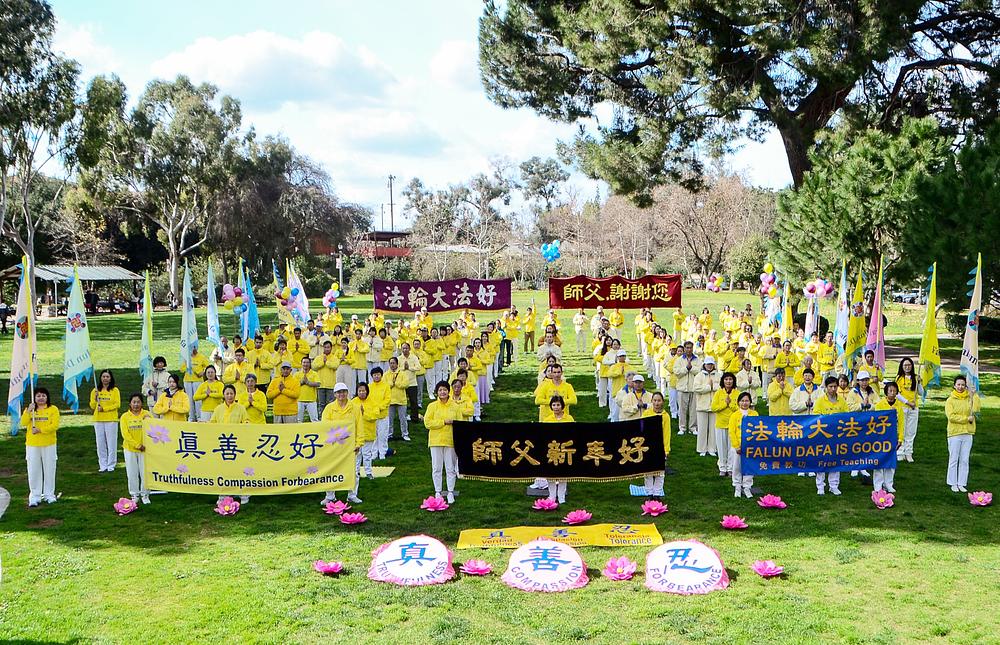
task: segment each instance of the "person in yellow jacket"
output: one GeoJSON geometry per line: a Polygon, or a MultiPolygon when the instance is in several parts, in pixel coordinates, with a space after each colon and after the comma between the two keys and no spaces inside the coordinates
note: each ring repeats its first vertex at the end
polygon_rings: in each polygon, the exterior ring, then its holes
{"type": "Polygon", "coordinates": [[[524,332],[524,337],[523,352],[527,355],[534,353],[535,349],[536,319],[536,315],[533,305],[527,308],[522,324],[522,328],[524,332]]]}
{"type": "Polygon", "coordinates": [[[786,340],[782,345],[782,349],[775,358],[774,363],[775,369],[782,368],[786,371],[786,377],[790,377],[794,375],[794,370],[801,365],[800,357],[792,351],[792,343],[786,340]]]}
{"type": "Polygon", "coordinates": [[[301,378],[292,374],[292,367],[290,362],[286,361],[280,364],[280,373],[270,383],[267,390],[267,398],[273,402],[273,417],[274,423],[286,424],[298,422],[298,402],[301,385],[301,378]]]}
{"type": "Polygon", "coordinates": [[[383,338],[375,327],[369,327],[367,331],[367,341],[370,349],[367,358],[366,368],[369,374],[374,367],[380,365],[380,357],[384,343],[383,338]]]}
{"type": "Polygon", "coordinates": [[[90,404],[93,414],[99,468],[99,472],[113,472],[117,464],[117,441],[119,430],[118,425],[119,411],[121,403],[120,393],[110,370],[102,370],[99,376],[98,385],[91,393],[90,404]]]}
{"type": "MultiPolygon", "coordinates": [[[[575,419],[566,411],[563,398],[558,395],[554,395],[549,402],[549,412],[542,421],[544,423],[573,423],[575,419]]],[[[548,499],[563,505],[566,501],[567,487],[567,482],[563,480],[548,480],[548,499]]]]}
{"type": "MultiPolygon", "coordinates": [[[[357,475],[355,488],[347,497],[351,503],[363,503],[357,496],[358,485],[357,481],[360,477],[360,467],[365,458],[363,453],[365,445],[369,443],[368,456],[368,464],[371,460],[370,454],[374,444],[374,433],[364,435],[362,405],[356,402],[360,399],[350,399],[348,386],[344,383],[339,382],[334,385],[334,401],[325,407],[321,416],[322,421],[331,423],[336,427],[342,428],[354,437],[354,447],[356,458],[355,466],[357,475]],[[365,436],[370,436],[366,443],[365,436]]],[[[327,491],[324,498],[320,503],[322,507],[336,500],[336,491],[327,491]]],[[[367,396],[367,384],[363,384],[365,396],[367,396]]]]}
{"type": "Polygon", "coordinates": [[[837,358],[837,349],[834,343],[834,336],[833,332],[829,332],[825,335],[824,342],[818,348],[815,354],[818,371],[824,379],[829,376],[837,376],[835,366],[837,358]]]}
{"type": "MultiPolygon", "coordinates": [[[[191,404],[187,420],[197,422],[200,418],[200,402],[194,402],[194,395],[200,385],[204,380],[204,373],[210,362],[208,357],[198,351],[198,345],[193,345],[191,351],[190,368],[186,362],[182,362],[181,369],[183,375],[183,388],[188,400],[191,404]]],[[[158,416],[154,405],[153,416],[158,416]]]]}
{"type": "Polygon", "coordinates": [[[225,369],[221,378],[223,385],[233,384],[237,391],[237,395],[241,394],[245,389],[245,376],[249,373],[253,373],[252,365],[246,360],[246,350],[242,347],[234,351],[234,362],[228,365],[225,369]]]}
{"type": "Polygon", "coordinates": [[[354,373],[353,383],[368,382],[367,363],[367,357],[371,349],[369,343],[364,340],[362,330],[358,327],[354,332],[354,340],[350,341],[348,359],[354,373]]]}
{"type": "MultiPolygon", "coordinates": [[[[621,349],[607,353],[609,357],[613,356],[615,361],[606,367],[606,373],[609,385],[610,420],[614,422],[621,420],[627,420],[622,418],[620,404],[618,398],[626,384],[626,374],[634,370],[627,360],[627,352],[621,349]]],[[[612,342],[620,347],[617,340],[612,342]]]]}
{"type": "MultiPolygon", "coordinates": [[[[357,441],[360,442],[361,448],[356,459],[357,480],[361,478],[361,469],[363,466],[366,478],[374,479],[372,463],[377,452],[378,438],[378,423],[382,412],[380,404],[372,400],[370,389],[371,383],[363,383],[358,386],[357,395],[350,401],[358,410],[360,422],[357,441]]],[[[354,494],[358,493],[356,487],[354,494]]]]}
{"type": "MultiPolygon", "coordinates": [[[[828,377],[824,383],[824,394],[816,400],[812,410],[813,414],[824,415],[848,412],[847,402],[838,396],[839,383],[837,377],[828,377]]],[[[817,472],[815,478],[818,495],[825,495],[825,485],[828,484],[831,494],[839,496],[842,492],[839,490],[840,474],[839,470],[832,472],[817,472]]]]}
{"type": "Polygon", "coordinates": [[[645,378],[640,374],[633,374],[630,386],[627,391],[623,391],[618,394],[618,400],[620,408],[619,421],[628,421],[638,419],[651,407],[652,394],[645,387],[645,378]]]}
{"type": "Polygon", "coordinates": [[[578,401],[577,395],[572,385],[563,379],[563,367],[557,363],[549,368],[547,376],[536,388],[534,392],[535,403],[539,408],[539,415],[538,420],[541,422],[549,409],[548,403],[557,394],[563,398],[566,412],[570,413],[571,406],[576,405],[578,401]]]}
{"type": "Polygon", "coordinates": [[[949,458],[947,476],[947,483],[953,492],[967,492],[967,485],[971,448],[976,431],[977,419],[981,409],[981,402],[977,392],[969,390],[966,376],[960,375],[955,378],[953,389],[945,404],[945,413],[947,420],[947,435],[949,458]]]}
{"type": "Polygon", "coordinates": [[[223,390],[224,384],[216,377],[216,369],[214,365],[209,365],[205,371],[205,381],[200,384],[194,395],[194,400],[200,403],[200,421],[205,422],[210,421],[215,408],[221,403],[223,396],[223,390]]]}
{"type": "Polygon", "coordinates": [[[392,356],[388,361],[389,370],[384,377],[389,386],[388,435],[390,439],[395,435],[395,423],[394,419],[398,419],[401,433],[403,440],[409,442],[407,406],[408,401],[407,396],[408,389],[416,383],[412,371],[404,371],[400,369],[400,359],[392,356]]]}
{"type": "Polygon", "coordinates": [[[384,327],[379,330],[378,334],[379,338],[382,342],[382,346],[378,358],[380,367],[385,371],[388,369],[388,362],[391,357],[395,355],[396,349],[396,344],[391,336],[390,337],[384,327]]]}
{"type": "Polygon", "coordinates": [[[754,482],[753,475],[743,475],[741,459],[742,453],[741,445],[742,435],[742,422],[746,416],[758,416],[757,412],[752,409],[752,398],[748,392],[741,392],[737,399],[738,409],[730,415],[727,429],[730,448],[730,462],[732,474],[732,482],[735,497],[744,496],[749,499],[753,497],[751,490],[754,482]]]}
{"type": "MultiPolygon", "coordinates": [[[[257,384],[264,389],[269,384],[275,364],[274,352],[266,347],[263,337],[257,336],[254,340],[254,347],[246,354],[246,360],[250,364],[251,370],[257,378],[257,384]]],[[[273,349],[273,343],[269,346],[273,349]]]]}
{"type": "Polygon", "coordinates": [[[249,424],[266,424],[266,415],[268,404],[265,392],[257,387],[256,375],[252,374],[246,374],[243,393],[237,395],[237,402],[246,409],[249,424]]]}
{"type": "MultiPolygon", "coordinates": [[[[613,413],[613,398],[617,391],[612,388],[609,372],[610,366],[617,361],[617,352],[612,349],[616,340],[605,334],[597,339],[600,343],[592,352],[593,360],[595,367],[598,396],[598,404],[600,408],[609,407],[613,413]]],[[[608,420],[612,420],[614,414],[610,414],[608,420]]]]}
{"type": "Polygon", "coordinates": [[[729,425],[730,417],[739,409],[737,404],[739,391],[736,387],[736,376],[730,372],[724,372],[720,379],[720,388],[713,393],[710,409],[715,418],[715,442],[717,453],[717,463],[720,477],[731,476],[729,425]]]}
{"type": "Polygon", "coordinates": [[[310,349],[308,342],[302,335],[302,329],[299,327],[295,327],[292,332],[292,338],[287,340],[287,349],[292,355],[292,365],[301,365],[301,358],[308,357],[310,349]]]}
{"type": "Polygon", "coordinates": [[[352,363],[351,352],[351,341],[349,337],[345,335],[340,338],[339,343],[334,349],[339,364],[336,369],[336,375],[335,384],[338,382],[343,383],[349,387],[349,393],[354,393],[356,386],[356,378],[352,363]]]}
{"type": "Polygon", "coordinates": [[[678,356],[683,354],[683,345],[672,342],[668,354],[664,359],[663,365],[666,381],[667,399],[671,418],[679,419],[679,394],[677,390],[677,376],[674,372],[674,367],[678,356]]]}
{"type": "MultiPolygon", "coordinates": [[[[862,370],[857,376],[857,384],[854,388],[849,390],[846,399],[845,398],[849,411],[870,411],[879,400],[878,392],[871,385],[871,378],[868,372],[862,370]]],[[[839,388],[839,377],[838,379],[838,390],[839,388]]]]}
{"type": "Polygon", "coordinates": [[[223,424],[244,424],[249,423],[247,412],[245,407],[236,401],[237,396],[235,384],[228,384],[224,386],[223,395],[223,400],[215,408],[209,422],[223,424]]]}
{"type": "Polygon", "coordinates": [[[312,361],[306,357],[301,360],[301,369],[295,373],[300,383],[299,396],[297,404],[297,423],[303,423],[308,414],[309,422],[319,421],[320,413],[317,407],[317,390],[320,386],[319,376],[316,371],[312,369],[312,361]]]}
{"type": "Polygon", "coordinates": [[[333,341],[329,339],[323,341],[319,352],[312,362],[312,370],[317,373],[319,384],[317,391],[317,407],[320,412],[333,400],[333,388],[337,381],[337,372],[340,366],[340,356],[333,351],[333,341]]]}
{"type": "Polygon", "coordinates": [[[916,372],[913,360],[908,356],[900,360],[895,381],[899,393],[898,398],[902,400],[904,407],[903,419],[904,423],[904,437],[900,444],[898,456],[908,462],[913,462],[913,448],[918,425],[919,413],[919,402],[924,389],[920,376],[916,372]]]}
{"type": "Polygon", "coordinates": [[[460,415],[454,420],[467,421],[473,418],[475,397],[474,391],[466,385],[466,381],[461,378],[454,378],[451,384],[451,398],[458,406],[460,415]]]}
{"type": "Polygon", "coordinates": [[[790,405],[790,400],[794,390],[792,383],[787,379],[784,368],[776,368],[774,374],[773,380],[768,385],[767,390],[768,414],[774,416],[791,415],[792,411],[790,405]]]}
{"type": "Polygon", "coordinates": [[[702,368],[694,379],[693,389],[697,414],[697,439],[696,450],[700,456],[718,456],[715,438],[715,414],[711,408],[715,392],[719,390],[720,384],[719,378],[720,374],[716,367],[715,359],[710,355],[705,358],[702,368]]]}
{"type": "Polygon", "coordinates": [[[188,420],[190,410],[193,406],[191,400],[185,391],[179,388],[179,380],[175,374],[171,374],[168,378],[167,390],[162,393],[154,406],[153,415],[163,419],[181,421],[188,420]]]}
{"type": "MultiPolygon", "coordinates": [[[[874,411],[886,411],[891,410],[895,411],[897,426],[897,445],[901,445],[904,437],[904,414],[905,406],[903,401],[898,396],[898,387],[895,382],[888,382],[883,389],[884,397],[874,404],[874,411]]],[[[884,490],[891,493],[895,493],[894,484],[895,468],[875,468],[872,473],[873,491],[884,490]]]]}
{"type": "Polygon", "coordinates": [[[454,489],[458,471],[458,461],[454,446],[452,423],[462,415],[461,407],[451,399],[448,382],[441,380],[435,386],[436,400],[430,403],[424,415],[424,424],[428,431],[428,444],[431,454],[432,479],[436,497],[442,498],[442,470],[445,471],[447,487],[447,503],[454,504],[454,489]]]}
{"type": "MultiPolygon", "coordinates": [[[[666,406],[666,401],[662,393],[654,392],[651,396],[650,407],[643,411],[642,418],[657,416],[661,418],[665,459],[669,457],[671,433],[670,416],[669,410],[666,406]]],[[[645,476],[644,484],[647,497],[652,500],[661,501],[664,496],[664,470],[652,475],[645,476]]]]}
{"type": "Polygon", "coordinates": [[[371,371],[368,387],[369,391],[368,406],[372,407],[373,414],[377,414],[376,431],[375,458],[382,460],[394,453],[388,448],[389,424],[388,418],[391,393],[389,383],[384,378],[384,373],[380,367],[376,366],[371,371]]]}
{"type": "Polygon", "coordinates": [[[143,395],[136,393],[130,396],[128,410],[122,414],[119,420],[119,426],[122,438],[123,452],[126,470],[128,491],[133,503],[138,503],[140,496],[143,504],[150,504],[150,499],[144,471],[144,443],[143,420],[151,417],[150,412],[143,408],[143,395]]]}
{"type": "Polygon", "coordinates": [[[609,323],[614,329],[621,330],[624,324],[625,319],[620,309],[616,307],[611,313],[608,317],[609,323]]]}
{"type": "Polygon", "coordinates": [[[20,424],[25,430],[27,471],[29,492],[28,507],[35,507],[43,500],[50,504],[56,502],[55,485],[57,454],[57,436],[60,420],[59,410],[50,403],[49,391],[43,387],[35,387],[34,392],[34,400],[22,414],[20,418],[20,424]]]}

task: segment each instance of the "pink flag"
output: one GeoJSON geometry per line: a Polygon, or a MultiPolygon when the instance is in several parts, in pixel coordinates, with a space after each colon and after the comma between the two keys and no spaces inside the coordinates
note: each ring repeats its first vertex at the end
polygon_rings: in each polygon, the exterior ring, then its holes
{"type": "Polygon", "coordinates": [[[882,307],[883,273],[880,259],[879,274],[871,314],[865,349],[874,351],[875,355],[875,362],[880,368],[885,369],[885,344],[882,307]]]}

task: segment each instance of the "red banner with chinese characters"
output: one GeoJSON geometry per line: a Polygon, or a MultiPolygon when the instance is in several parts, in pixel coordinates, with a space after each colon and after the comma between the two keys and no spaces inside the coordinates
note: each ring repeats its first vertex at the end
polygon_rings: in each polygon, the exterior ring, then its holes
{"type": "Polygon", "coordinates": [[[511,278],[490,280],[466,279],[417,282],[374,280],[373,289],[375,309],[386,312],[414,313],[425,307],[429,313],[441,312],[466,308],[476,310],[500,310],[509,308],[511,304],[511,278]]]}
{"type": "Polygon", "coordinates": [[[616,276],[605,278],[595,278],[581,275],[567,278],[549,278],[549,307],[555,309],[595,308],[600,305],[605,308],[633,309],[658,307],[665,308],[681,307],[682,276],[677,274],[648,275],[636,280],[631,280],[621,276],[616,276]]]}

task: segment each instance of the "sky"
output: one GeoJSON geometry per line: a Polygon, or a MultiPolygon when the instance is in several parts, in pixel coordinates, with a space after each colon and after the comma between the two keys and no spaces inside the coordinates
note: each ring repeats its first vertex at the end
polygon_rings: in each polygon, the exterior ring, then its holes
{"type": "MultiPolygon", "coordinates": [[[[125,82],[133,100],[152,79],[170,79],[184,73],[197,82],[210,82],[242,102],[245,125],[252,124],[261,135],[278,134],[326,168],[340,197],[372,208],[377,228],[390,228],[388,176],[394,174],[395,228],[408,225],[400,204],[402,187],[414,176],[433,188],[444,188],[487,170],[491,159],[505,157],[516,163],[535,155],[554,156],[557,141],[570,139],[577,126],[547,120],[528,109],[504,110],[489,102],[479,82],[477,30],[482,4],[476,0],[311,0],[222,0],[139,2],[132,0],[51,0],[58,21],[55,47],[81,63],[85,82],[95,75],[114,73],[125,82]]],[[[761,144],[749,142],[727,162],[759,186],[782,188],[791,182],[779,136],[774,132],[761,144]]],[[[585,195],[607,192],[606,186],[574,172],[570,182],[585,195]]]]}

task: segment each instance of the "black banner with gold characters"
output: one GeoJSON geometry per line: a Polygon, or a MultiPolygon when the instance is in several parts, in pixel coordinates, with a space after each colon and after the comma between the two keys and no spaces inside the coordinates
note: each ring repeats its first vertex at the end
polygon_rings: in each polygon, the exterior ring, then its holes
{"type": "Polygon", "coordinates": [[[530,481],[538,477],[568,481],[612,481],[633,479],[663,471],[665,467],[662,420],[658,415],[637,420],[614,423],[544,423],[534,422],[516,423],[454,422],[453,431],[461,479],[513,482],[530,481]]]}

